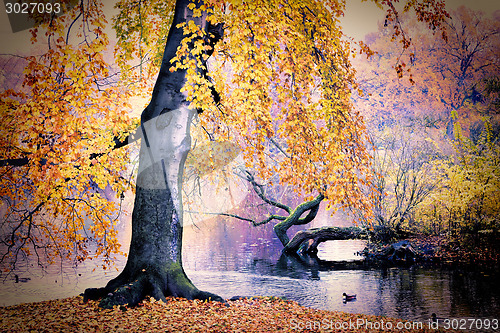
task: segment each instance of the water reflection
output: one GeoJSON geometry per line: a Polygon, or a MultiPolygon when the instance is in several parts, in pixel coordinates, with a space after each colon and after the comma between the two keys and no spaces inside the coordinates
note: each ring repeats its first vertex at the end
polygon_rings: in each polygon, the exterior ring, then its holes
{"type": "MultiPolygon", "coordinates": [[[[355,254],[364,247],[364,241],[341,241],[327,242],[320,246],[318,254],[319,260],[308,261],[301,258],[281,255],[281,244],[274,236],[271,225],[255,228],[239,221],[221,218],[186,227],[183,254],[184,265],[189,277],[201,289],[217,293],[223,297],[258,295],[274,295],[297,301],[303,305],[315,308],[395,317],[413,320],[427,321],[433,312],[442,318],[497,318],[500,311],[500,289],[497,282],[500,276],[497,272],[415,266],[407,268],[371,268],[359,261],[360,257],[355,254]],[[355,302],[342,303],[342,292],[358,295],[355,302]],[[345,261],[332,267],[329,260],[345,261]]],[[[94,273],[95,263],[89,262],[74,269],[66,267],[61,275],[56,269],[40,277],[36,271],[23,272],[20,276],[32,278],[29,282],[16,284],[12,278],[0,285],[0,304],[5,305],[71,296],[81,293],[85,288],[102,286],[119,272],[105,273],[98,269],[94,273]]],[[[116,268],[121,269],[126,261],[120,257],[116,268]]]]}

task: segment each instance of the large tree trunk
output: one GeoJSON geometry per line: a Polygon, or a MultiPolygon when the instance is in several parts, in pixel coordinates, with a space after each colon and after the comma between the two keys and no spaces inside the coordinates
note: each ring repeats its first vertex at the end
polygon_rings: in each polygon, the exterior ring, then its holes
{"type": "MultiPolygon", "coordinates": [[[[190,125],[196,110],[190,109],[185,97],[180,91],[185,82],[186,70],[181,70],[171,73],[169,69],[171,65],[170,60],[175,56],[177,48],[184,36],[182,28],[177,28],[177,24],[191,20],[204,29],[214,28],[208,26],[203,17],[193,18],[192,11],[187,8],[191,0],[177,0],[174,19],[168,38],[159,75],[153,91],[151,102],[143,112],[141,118],[141,128],[142,136],[136,194],[132,219],[132,236],[127,263],[120,275],[109,282],[105,288],[91,289],[85,290],[85,299],[95,299],[103,297],[99,305],[106,308],[124,304],[135,305],[148,295],[163,300],[169,295],[188,298],[222,300],[219,296],[198,290],[189,279],[183,269],[181,252],[182,246],[183,218],[181,185],[185,160],[190,147],[190,125]]],[[[211,39],[210,44],[217,42],[211,39]]]]}

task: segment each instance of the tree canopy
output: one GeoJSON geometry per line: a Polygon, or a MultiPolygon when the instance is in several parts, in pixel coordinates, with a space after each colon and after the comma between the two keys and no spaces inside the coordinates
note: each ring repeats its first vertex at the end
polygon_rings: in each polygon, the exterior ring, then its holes
{"type": "MultiPolygon", "coordinates": [[[[105,29],[106,21],[101,2],[83,1],[67,13],[31,30],[39,54],[23,57],[26,64],[21,88],[4,90],[1,95],[0,151],[2,214],[2,263],[11,264],[21,255],[36,254],[41,262],[51,262],[57,256],[83,260],[87,257],[104,255],[108,265],[119,249],[114,226],[120,202],[107,199],[103,191],[107,187],[118,197],[131,186],[126,171],[126,149],[121,148],[139,123],[129,117],[131,97],[151,95],[154,78],[161,63],[163,50],[172,20],[173,2],[152,1],[118,1],[113,26],[117,34],[115,50],[116,69],[102,54],[111,47],[105,29]],[[97,243],[97,251],[89,253],[89,241],[97,243]]],[[[198,129],[210,140],[235,142],[241,148],[248,167],[254,168],[262,179],[276,173],[280,175],[279,181],[293,185],[298,193],[311,197],[322,193],[331,208],[354,206],[369,214],[370,205],[360,187],[370,183],[370,153],[366,145],[368,139],[363,119],[353,107],[350,98],[357,85],[350,57],[359,51],[370,54],[370,50],[362,43],[356,44],[343,34],[339,21],[345,6],[345,1],[222,1],[214,0],[189,4],[194,16],[205,16],[214,26],[223,25],[224,37],[212,50],[206,42],[216,31],[205,31],[191,21],[180,25],[185,34],[170,70],[187,70],[187,81],[183,89],[192,107],[200,110],[198,129]],[[207,67],[204,62],[212,55],[207,67]]],[[[442,1],[412,0],[401,11],[415,9],[417,17],[438,28],[446,15],[442,1]]],[[[387,19],[393,27],[393,37],[401,42],[401,50],[405,50],[411,45],[398,20],[398,11],[391,0],[374,0],[379,6],[387,9],[387,19]]]]}

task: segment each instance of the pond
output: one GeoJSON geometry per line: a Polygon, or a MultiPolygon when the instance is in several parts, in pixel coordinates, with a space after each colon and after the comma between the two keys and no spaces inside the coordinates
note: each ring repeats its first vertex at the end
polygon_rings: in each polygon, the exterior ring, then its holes
{"type": "MultiPolygon", "coordinates": [[[[218,218],[195,225],[186,226],[184,232],[183,261],[187,274],[199,289],[215,292],[224,298],[235,296],[266,295],[278,296],[297,301],[302,305],[319,309],[386,316],[418,321],[428,321],[433,312],[443,318],[500,318],[500,276],[498,272],[478,269],[414,266],[406,268],[391,267],[381,268],[370,268],[361,263],[357,252],[364,248],[364,240],[332,241],[321,244],[318,257],[323,260],[344,261],[329,269],[289,257],[280,256],[281,245],[274,235],[270,225],[255,229],[240,221],[218,218]],[[358,295],[356,301],[343,303],[342,292],[358,295]]],[[[29,278],[26,282],[15,283],[12,277],[0,283],[0,306],[73,296],[83,292],[85,288],[104,286],[109,279],[117,275],[117,271],[105,273],[94,262],[87,262],[75,268],[65,266],[51,267],[44,275],[33,267],[29,270],[21,269],[17,272],[20,277],[29,278]]],[[[124,258],[119,258],[116,265],[119,271],[125,264],[124,258]]]]}

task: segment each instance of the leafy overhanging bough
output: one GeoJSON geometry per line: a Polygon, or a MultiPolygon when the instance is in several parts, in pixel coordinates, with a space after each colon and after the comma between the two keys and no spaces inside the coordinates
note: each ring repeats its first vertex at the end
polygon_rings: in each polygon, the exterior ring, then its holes
{"type": "MultiPolygon", "coordinates": [[[[114,228],[121,210],[121,205],[108,199],[106,193],[114,192],[118,197],[131,187],[126,175],[126,157],[129,150],[122,148],[128,141],[127,136],[138,124],[129,116],[131,92],[109,82],[115,77],[103,55],[110,42],[103,29],[106,22],[102,10],[102,4],[91,2],[73,8],[66,14],[32,29],[32,42],[37,45],[36,55],[15,57],[23,64],[24,72],[5,72],[6,79],[2,85],[4,89],[0,94],[0,197],[2,201],[2,217],[0,221],[1,266],[4,271],[15,269],[18,262],[30,256],[36,257],[39,265],[51,264],[60,259],[74,260],[75,264],[89,258],[104,258],[104,267],[111,266],[116,255],[121,253],[114,228]],[[93,221],[89,227],[87,220],[93,221]],[[21,80],[15,80],[17,74],[21,80]]],[[[8,55],[2,55],[2,61],[9,61],[8,55]]]]}

